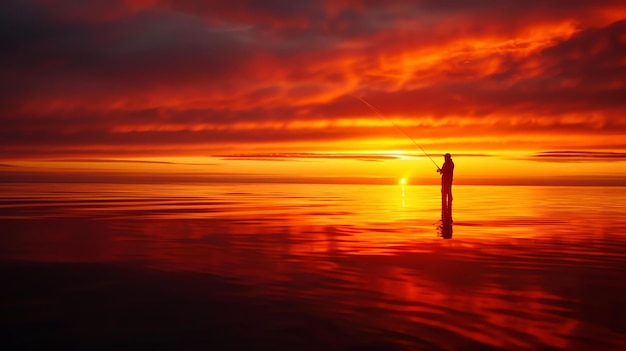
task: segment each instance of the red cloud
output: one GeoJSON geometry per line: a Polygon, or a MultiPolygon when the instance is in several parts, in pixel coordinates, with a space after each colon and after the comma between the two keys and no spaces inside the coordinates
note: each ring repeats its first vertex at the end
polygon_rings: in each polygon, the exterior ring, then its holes
{"type": "Polygon", "coordinates": [[[3,32],[13,33],[0,44],[2,74],[6,81],[0,96],[0,149],[7,158],[71,156],[216,154],[222,150],[260,148],[270,152],[299,151],[311,152],[329,149],[326,143],[352,145],[354,141],[386,142],[381,147],[401,147],[408,142],[390,125],[348,95],[359,94],[425,144],[465,147],[472,150],[491,149],[506,142],[506,147],[538,149],[589,147],[604,149],[619,147],[626,125],[623,121],[626,67],[626,10],[623,1],[569,2],[567,6],[555,1],[468,2],[464,1],[279,1],[268,3],[253,1],[47,1],[9,1],[0,5],[3,32]]]}

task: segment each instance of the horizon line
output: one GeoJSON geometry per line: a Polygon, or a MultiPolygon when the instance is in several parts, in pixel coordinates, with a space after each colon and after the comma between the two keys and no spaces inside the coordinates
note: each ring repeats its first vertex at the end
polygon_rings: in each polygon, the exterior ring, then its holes
{"type": "MultiPolygon", "coordinates": [[[[156,184],[160,183],[167,184],[177,183],[182,184],[198,183],[209,184],[304,184],[314,185],[318,184],[357,185],[401,185],[400,180],[407,179],[405,186],[432,186],[440,185],[440,178],[425,178],[415,179],[399,177],[368,177],[364,176],[336,177],[293,176],[287,177],[279,175],[223,174],[204,175],[171,173],[167,174],[150,173],[100,174],[82,173],[40,174],[16,172],[0,174],[0,183],[4,184],[17,183],[88,183],[101,184],[105,183],[118,184],[156,184]]],[[[626,178],[615,176],[583,176],[517,177],[505,177],[491,178],[479,177],[455,178],[454,186],[471,186],[475,185],[492,186],[612,186],[620,187],[626,185],[626,178]]]]}

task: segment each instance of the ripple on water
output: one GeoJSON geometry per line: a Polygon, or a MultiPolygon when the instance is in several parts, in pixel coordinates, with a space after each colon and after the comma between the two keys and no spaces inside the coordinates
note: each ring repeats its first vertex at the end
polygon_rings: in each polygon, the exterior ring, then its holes
{"type": "MultiPolygon", "coordinates": [[[[260,325],[272,340],[288,338],[290,328],[313,335],[334,335],[332,326],[356,338],[369,336],[411,349],[465,350],[470,349],[573,349],[613,350],[626,348],[626,324],[621,313],[625,308],[626,242],[626,190],[513,187],[505,190],[480,187],[456,187],[452,240],[442,240],[437,228],[442,224],[437,187],[406,187],[403,197],[396,187],[370,186],[327,186],[324,191],[295,185],[235,186],[188,185],[169,188],[153,185],[110,185],[98,187],[75,185],[66,193],[62,185],[51,185],[44,189],[31,185],[0,186],[3,195],[0,201],[1,260],[114,264],[122,262],[133,267],[149,267],[149,272],[167,272],[175,282],[184,281],[187,273],[199,274],[188,283],[199,288],[209,279],[223,279],[242,287],[220,302],[232,306],[258,301],[249,311],[263,311],[260,325]]],[[[90,282],[93,290],[124,297],[126,292],[102,281],[90,282]]],[[[185,287],[178,298],[168,297],[167,305],[182,306],[193,290],[185,287]]],[[[118,273],[112,277],[127,289],[149,284],[136,277],[127,285],[118,273]]],[[[193,313],[180,313],[178,322],[193,325],[193,313]]],[[[210,298],[197,297],[196,307],[209,309],[210,298]]],[[[58,274],[67,283],[71,274],[62,269],[58,274]]],[[[209,285],[203,293],[209,294],[220,285],[209,285]]],[[[28,292],[46,299],[44,290],[28,292]]],[[[234,316],[236,326],[246,322],[234,316]]],[[[227,331],[236,334],[240,329],[234,328],[227,331]]]]}

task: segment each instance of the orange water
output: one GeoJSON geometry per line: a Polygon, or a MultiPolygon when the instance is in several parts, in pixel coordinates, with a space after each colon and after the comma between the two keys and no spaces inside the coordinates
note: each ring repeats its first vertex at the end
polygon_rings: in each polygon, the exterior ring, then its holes
{"type": "Polygon", "coordinates": [[[441,239],[440,192],[436,186],[230,184],[171,185],[157,184],[1,184],[0,189],[0,229],[2,233],[0,259],[45,262],[123,262],[161,271],[192,271],[227,277],[249,287],[263,287],[259,293],[278,299],[296,296],[300,304],[322,306],[325,314],[364,326],[365,330],[384,330],[395,343],[410,349],[433,345],[442,350],[463,350],[471,343],[499,349],[580,349],[609,350],[626,349],[626,203],[626,187],[539,187],[455,186],[451,240],[441,239]]]}

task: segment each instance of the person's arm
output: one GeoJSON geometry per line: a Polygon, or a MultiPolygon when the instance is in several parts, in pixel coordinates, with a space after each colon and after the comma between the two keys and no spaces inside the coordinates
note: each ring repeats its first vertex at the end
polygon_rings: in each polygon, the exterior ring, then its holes
{"type": "Polygon", "coordinates": [[[444,162],[443,166],[442,167],[439,172],[444,176],[449,173],[450,169],[449,169],[450,167],[448,166],[450,166],[448,162],[444,162]]]}
{"type": "Polygon", "coordinates": [[[437,172],[443,175],[446,171],[447,164],[445,161],[442,166],[442,167],[437,169],[437,172]]]}

